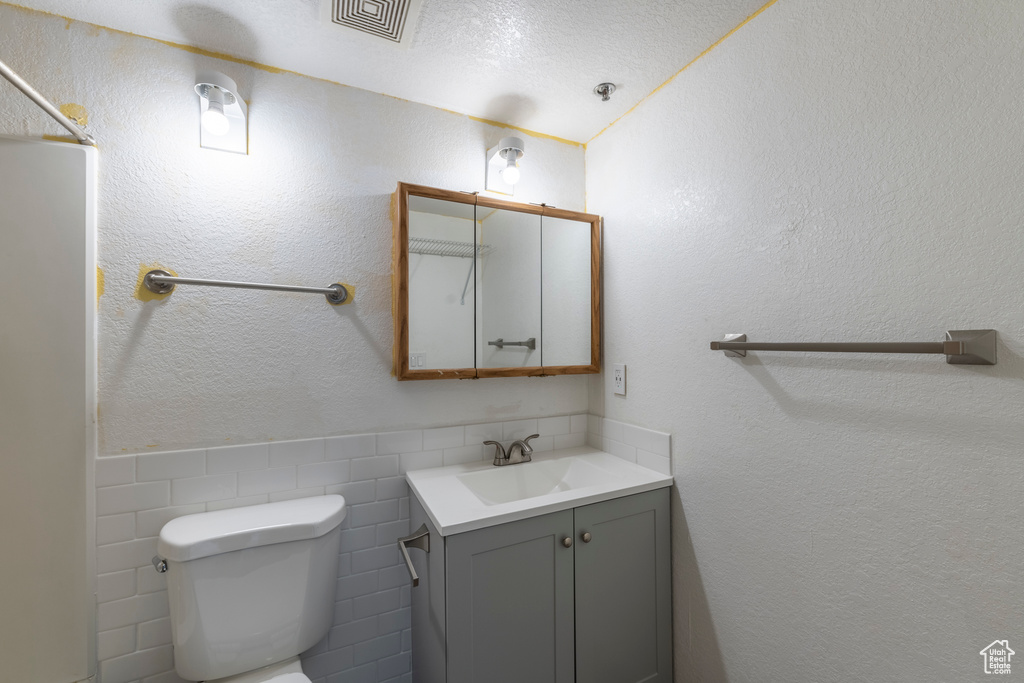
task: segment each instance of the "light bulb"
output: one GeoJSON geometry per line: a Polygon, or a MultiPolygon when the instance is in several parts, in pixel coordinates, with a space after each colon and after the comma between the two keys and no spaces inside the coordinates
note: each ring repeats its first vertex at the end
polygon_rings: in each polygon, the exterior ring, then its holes
{"type": "Polygon", "coordinates": [[[516,165],[516,161],[519,153],[514,149],[509,149],[506,153],[507,165],[499,172],[502,179],[506,184],[513,185],[519,181],[520,177],[520,170],[516,165]]]}
{"type": "Polygon", "coordinates": [[[209,108],[201,115],[201,125],[207,132],[213,135],[221,136],[227,133],[230,127],[230,122],[224,113],[223,102],[211,97],[209,103],[209,108]]]}

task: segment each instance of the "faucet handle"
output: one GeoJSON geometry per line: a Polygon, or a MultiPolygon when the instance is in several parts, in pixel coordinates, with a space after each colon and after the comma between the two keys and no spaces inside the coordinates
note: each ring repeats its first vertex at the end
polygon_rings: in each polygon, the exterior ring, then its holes
{"type": "Polygon", "coordinates": [[[533,434],[523,439],[515,441],[509,448],[509,458],[512,459],[514,449],[517,445],[519,448],[521,460],[516,462],[527,462],[531,461],[531,455],[533,452],[533,448],[529,445],[529,441],[540,436],[539,434],[533,434]]]}
{"type": "Polygon", "coordinates": [[[508,457],[502,444],[497,441],[489,440],[482,443],[485,445],[494,445],[495,449],[494,464],[497,465],[503,464],[504,461],[508,459],[508,457]]]}

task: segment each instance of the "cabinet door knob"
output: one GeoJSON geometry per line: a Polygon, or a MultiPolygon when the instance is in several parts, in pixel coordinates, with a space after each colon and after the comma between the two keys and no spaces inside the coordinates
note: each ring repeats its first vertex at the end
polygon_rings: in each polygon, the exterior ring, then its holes
{"type": "Polygon", "coordinates": [[[581,534],[581,538],[584,543],[588,543],[592,540],[592,536],[590,532],[584,532],[581,534]]]}
{"type": "Polygon", "coordinates": [[[562,543],[564,547],[569,548],[573,545],[573,543],[572,538],[567,536],[568,537],[563,538],[562,543]]]}

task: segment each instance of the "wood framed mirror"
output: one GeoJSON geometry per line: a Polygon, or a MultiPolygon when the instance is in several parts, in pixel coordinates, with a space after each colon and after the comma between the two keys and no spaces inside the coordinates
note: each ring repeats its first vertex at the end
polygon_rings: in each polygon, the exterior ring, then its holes
{"type": "Polygon", "coordinates": [[[400,380],[536,376],[598,373],[600,369],[600,216],[543,206],[517,203],[470,194],[399,182],[393,202],[393,255],[394,375],[400,380]]]}

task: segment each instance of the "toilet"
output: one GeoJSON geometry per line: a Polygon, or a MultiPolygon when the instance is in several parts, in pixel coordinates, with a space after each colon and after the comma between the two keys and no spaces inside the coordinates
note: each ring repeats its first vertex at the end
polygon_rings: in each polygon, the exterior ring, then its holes
{"type": "Polygon", "coordinates": [[[323,639],[332,623],[340,544],[340,525],[347,511],[343,496],[328,495],[190,515],[171,520],[161,529],[155,565],[166,570],[176,673],[185,680],[224,683],[310,683],[303,673],[298,655],[323,639]]]}

